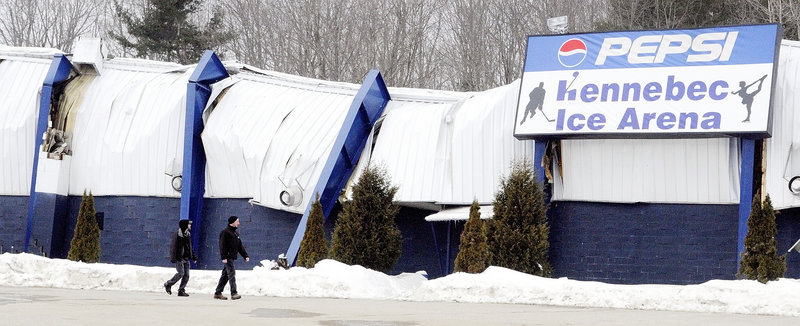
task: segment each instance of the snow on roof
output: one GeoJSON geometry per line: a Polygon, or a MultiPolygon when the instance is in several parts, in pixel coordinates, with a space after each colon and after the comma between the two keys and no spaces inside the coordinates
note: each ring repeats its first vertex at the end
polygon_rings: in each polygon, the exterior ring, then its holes
{"type": "Polygon", "coordinates": [[[63,52],[57,49],[51,48],[25,47],[14,47],[0,44],[0,59],[8,59],[23,60],[30,59],[46,60],[48,63],[51,62],[55,54],[63,54],[63,52]]]}

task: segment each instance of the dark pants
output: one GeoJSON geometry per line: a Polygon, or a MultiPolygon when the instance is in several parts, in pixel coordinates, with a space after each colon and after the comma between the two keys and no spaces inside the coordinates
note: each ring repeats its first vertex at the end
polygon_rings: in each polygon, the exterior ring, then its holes
{"type": "Polygon", "coordinates": [[[227,259],[227,263],[225,263],[217,286],[214,294],[222,294],[225,286],[229,281],[230,285],[231,295],[238,294],[236,286],[234,260],[232,259],[227,259]]]}
{"type": "Polygon", "coordinates": [[[189,279],[190,275],[190,265],[189,261],[177,261],[175,265],[177,272],[170,280],[168,280],[166,284],[170,287],[172,286],[180,280],[181,280],[179,287],[179,291],[184,291],[189,279]]]}

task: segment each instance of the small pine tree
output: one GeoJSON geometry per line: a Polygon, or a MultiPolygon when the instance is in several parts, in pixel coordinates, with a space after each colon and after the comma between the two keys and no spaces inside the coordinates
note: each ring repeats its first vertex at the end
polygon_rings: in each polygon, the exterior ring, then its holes
{"type": "Polygon", "coordinates": [[[777,243],[775,239],[777,232],[777,228],[774,211],[769,195],[767,195],[763,204],[759,201],[760,193],[756,193],[753,199],[752,207],[750,215],[748,219],[748,231],[744,239],[745,250],[740,261],[740,267],[739,276],[741,276],[764,283],[777,279],[784,276],[786,269],[786,255],[777,255],[777,243]]]}
{"type": "Polygon", "coordinates": [[[67,259],[75,261],[82,261],[88,263],[94,263],[100,261],[100,232],[95,215],[94,201],[91,192],[87,195],[84,191],[73,237],[70,244],[70,248],[67,259]]]}
{"type": "Polygon", "coordinates": [[[368,165],[358,181],[353,187],[352,199],[344,204],[343,209],[336,223],[332,237],[330,257],[345,264],[358,265],[380,271],[392,271],[400,256],[402,244],[402,235],[394,220],[400,208],[392,202],[398,187],[391,187],[387,174],[384,170],[368,165]]]}
{"type": "Polygon", "coordinates": [[[456,257],[454,271],[458,272],[477,273],[481,273],[487,268],[489,261],[489,252],[485,224],[480,218],[480,207],[476,199],[470,208],[470,214],[460,238],[459,252],[456,257]]]}
{"type": "Polygon", "coordinates": [[[547,222],[547,206],[544,201],[544,193],[542,187],[536,179],[531,167],[526,161],[522,163],[513,163],[510,176],[506,179],[501,180],[501,190],[496,194],[494,202],[494,217],[489,226],[489,246],[491,254],[491,265],[500,266],[535,275],[549,277],[553,272],[549,259],[549,243],[548,239],[549,229],[547,222]]]}
{"type": "Polygon", "coordinates": [[[312,205],[311,211],[307,220],[304,236],[301,242],[300,250],[297,257],[297,265],[300,266],[310,268],[314,267],[317,262],[327,257],[328,247],[324,234],[324,230],[323,226],[324,216],[321,204],[319,200],[319,195],[317,195],[315,200],[312,205]]]}

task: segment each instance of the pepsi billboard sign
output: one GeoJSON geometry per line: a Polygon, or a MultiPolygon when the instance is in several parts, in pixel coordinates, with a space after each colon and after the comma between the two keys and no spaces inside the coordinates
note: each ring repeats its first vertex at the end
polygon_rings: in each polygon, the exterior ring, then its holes
{"type": "Polygon", "coordinates": [[[634,31],[562,35],[530,36],[519,94],[514,135],[521,139],[556,137],[705,137],[726,135],[769,137],[771,129],[770,119],[780,33],[778,24],[768,24],[682,30],[634,31]]]}

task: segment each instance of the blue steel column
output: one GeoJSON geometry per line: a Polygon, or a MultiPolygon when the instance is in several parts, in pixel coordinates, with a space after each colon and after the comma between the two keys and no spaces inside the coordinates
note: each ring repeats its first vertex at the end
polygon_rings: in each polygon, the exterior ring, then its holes
{"type": "MultiPolygon", "coordinates": [[[[370,70],[352,103],[324,167],[319,180],[313,191],[308,194],[310,198],[315,198],[316,194],[320,194],[320,202],[322,206],[324,215],[326,219],[332,210],[341,190],[345,185],[355,167],[374,124],[381,114],[391,98],[379,70],[370,70]]],[[[305,230],[306,224],[313,202],[310,201],[300,221],[291,243],[287,251],[287,259],[290,264],[294,264],[305,230]]]]}
{"type": "Polygon", "coordinates": [[[748,229],[747,223],[752,206],[753,194],[753,180],[755,139],[740,138],[741,144],[741,156],[740,187],[739,219],[738,222],[738,247],[736,260],[737,262],[737,271],[744,249],[744,239],[747,233],[748,229]]]}
{"type": "Polygon", "coordinates": [[[546,150],[547,140],[540,140],[536,139],[534,146],[534,157],[533,168],[537,179],[541,184],[544,188],[545,178],[545,172],[544,168],[541,163],[546,150]]]}
{"type": "Polygon", "coordinates": [[[190,78],[187,87],[183,166],[180,216],[181,220],[191,220],[196,231],[192,235],[193,246],[197,251],[201,250],[198,244],[202,220],[202,203],[205,186],[205,167],[206,161],[204,149],[201,139],[201,134],[204,127],[202,119],[202,114],[208,102],[211,92],[211,85],[230,76],[214,51],[206,50],[190,78]]]}
{"type": "Polygon", "coordinates": [[[42,87],[40,101],[35,138],[35,143],[32,174],[28,207],[28,211],[24,251],[27,252],[29,247],[34,217],[34,210],[37,197],[35,189],[37,174],[40,149],[42,142],[42,136],[45,132],[47,128],[48,118],[51,105],[51,99],[54,84],[64,81],[68,78],[72,69],[72,65],[64,54],[55,54],[42,87]]]}

